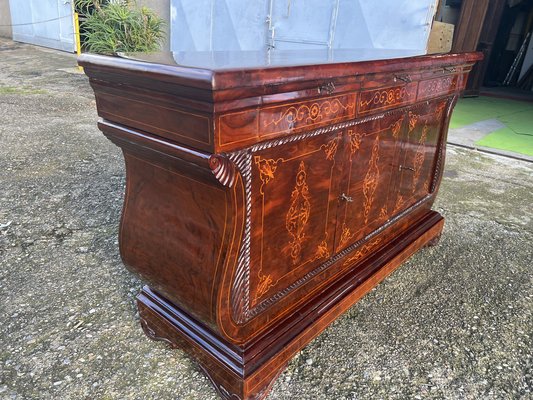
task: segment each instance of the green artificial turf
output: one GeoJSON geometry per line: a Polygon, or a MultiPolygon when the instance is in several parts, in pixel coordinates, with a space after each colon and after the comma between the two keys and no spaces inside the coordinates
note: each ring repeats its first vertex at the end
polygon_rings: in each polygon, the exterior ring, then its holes
{"type": "Polygon", "coordinates": [[[480,140],[475,143],[480,146],[493,148],[506,150],[530,156],[533,156],[533,133],[526,135],[517,134],[508,128],[502,128],[485,136],[480,140]]]}
{"type": "Polygon", "coordinates": [[[460,99],[453,113],[449,128],[459,128],[477,122],[492,119],[497,119],[505,125],[505,127],[487,135],[480,140],[476,142],[477,145],[487,147],[506,150],[523,154],[533,156],[533,103],[506,99],[480,96],[476,98],[466,98],[460,99]]]}

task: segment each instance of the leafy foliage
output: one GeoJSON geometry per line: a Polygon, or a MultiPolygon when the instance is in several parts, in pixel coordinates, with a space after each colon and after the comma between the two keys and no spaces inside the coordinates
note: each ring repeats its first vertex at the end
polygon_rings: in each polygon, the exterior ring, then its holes
{"type": "Polygon", "coordinates": [[[145,7],[138,8],[134,0],[76,0],[76,10],[82,16],[81,27],[84,45],[87,51],[102,54],[114,54],[118,52],[148,52],[158,50],[164,37],[164,21],[149,9],[145,7]]]}

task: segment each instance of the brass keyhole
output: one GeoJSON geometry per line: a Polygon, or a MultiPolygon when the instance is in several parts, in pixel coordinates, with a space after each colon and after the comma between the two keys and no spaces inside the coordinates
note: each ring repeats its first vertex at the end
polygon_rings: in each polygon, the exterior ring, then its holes
{"type": "Polygon", "coordinates": [[[349,196],[347,196],[347,195],[343,193],[340,195],[340,199],[347,202],[353,202],[353,198],[349,196]]]}
{"type": "Polygon", "coordinates": [[[399,168],[399,170],[406,170],[415,171],[415,169],[411,167],[407,166],[400,165],[399,168]]]}

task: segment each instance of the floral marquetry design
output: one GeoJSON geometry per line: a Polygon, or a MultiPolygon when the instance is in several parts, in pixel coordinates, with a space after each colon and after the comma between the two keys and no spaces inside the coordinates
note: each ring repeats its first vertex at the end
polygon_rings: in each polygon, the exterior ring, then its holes
{"type": "Polygon", "coordinates": [[[365,224],[368,223],[368,217],[374,201],[375,193],[378,184],[379,176],[379,168],[378,164],[379,156],[379,135],[375,140],[373,145],[371,158],[369,163],[369,167],[367,173],[363,182],[363,194],[365,198],[363,208],[364,206],[364,212],[365,224]]]}
{"type": "Polygon", "coordinates": [[[391,125],[391,130],[395,139],[397,139],[403,122],[403,115],[401,118],[391,125]]]}
{"type": "Polygon", "coordinates": [[[326,240],[323,240],[319,245],[317,248],[317,253],[316,251],[315,259],[324,259],[329,258],[330,254],[326,240]]]}
{"type": "Polygon", "coordinates": [[[360,115],[376,110],[383,110],[402,105],[411,102],[416,98],[417,82],[412,82],[405,85],[381,89],[368,90],[361,93],[359,103],[359,111],[360,115]]]}
{"type": "Polygon", "coordinates": [[[411,111],[409,111],[409,129],[408,133],[410,134],[415,128],[419,118],[419,115],[414,113],[411,111]]]}
{"type": "Polygon", "coordinates": [[[414,193],[416,190],[416,186],[418,181],[420,177],[422,167],[425,157],[425,144],[427,137],[428,129],[429,129],[427,125],[424,125],[415,156],[414,161],[414,171],[412,185],[412,192],[414,193]]]}
{"type": "Polygon", "coordinates": [[[361,99],[361,106],[366,107],[371,104],[378,105],[387,105],[396,103],[401,102],[404,98],[409,97],[409,93],[405,87],[398,87],[400,88],[395,88],[376,91],[372,97],[366,100],[361,99]]]}
{"type": "Polygon", "coordinates": [[[309,114],[310,118],[314,120],[315,119],[317,118],[320,112],[320,108],[317,103],[315,103],[310,107],[309,111],[309,114]]]}
{"type": "Polygon", "coordinates": [[[351,156],[360,148],[362,137],[363,136],[361,133],[350,129],[349,131],[348,129],[348,133],[350,140],[350,146],[351,156]]]}
{"type": "Polygon", "coordinates": [[[352,237],[353,235],[348,227],[343,223],[342,231],[340,241],[340,246],[342,247],[347,244],[352,237]]]}
{"type": "Polygon", "coordinates": [[[260,274],[260,279],[257,290],[256,295],[256,299],[259,298],[269,290],[273,285],[273,281],[271,275],[268,275],[260,274]]]}
{"type": "Polygon", "coordinates": [[[152,329],[147,321],[141,316],[140,319],[141,326],[144,332],[151,340],[158,341],[165,343],[169,348],[173,349],[177,348],[176,344],[174,343],[168,338],[162,336],[153,329],[152,329]]]}
{"type": "Polygon", "coordinates": [[[340,133],[337,137],[331,140],[326,144],[322,146],[326,154],[326,159],[329,160],[333,160],[335,157],[338,148],[338,144],[341,137],[340,133]]]}
{"type": "Polygon", "coordinates": [[[420,84],[418,96],[419,99],[423,99],[436,96],[442,94],[444,94],[456,89],[457,83],[457,75],[452,75],[448,76],[439,78],[421,81],[420,84]]]}
{"type": "Polygon", "coordinates": [[[301,160],[296,178],[296,184],[291,196],[291,205],[286,216],[286,229],[292,237],[292,240],[290,244],[291,250],[291,257],[296,264],[300,256],[305,235],[304,231],[310,216],[311,204],[309,200],[309,188],[306,181],[307,175],[305,165],[301,160]]]}
{"type": "Polygon", "coordinates": [[[405,202],[405,198],[404,200],[403,196],[399,195],[396,201],[394,209],[394,213],[397,213],[403,206],[405,202]]]}
{"type": "Polygon", "coordinates": [[[345,266],[356,262],[360,260],[371,252],[382,240],[381,238],[378,238],[372,241],[372,242],[365,245],[359,250],[355,252],[352,256],[345,260],[343,264],[345,266]]]}
{"type": "Polygon", "coordinates": [[[257,166],[260,174],[260,178],[262,182],[261,189],[261,193],[263,193],[262,187],[267,184],[274,178],[274,174],[277,168],[277,163],[283,160],[278,158],[277,160],[271,159],[265,159],[259,156],[254,156],[254,162],[257,166]]]}
{"type": "Polygon", "coordinates": [[[307,125],[312,125],[320,121],[334,119],[338,117],[343,117],[347,112],[347,115],[353,115],[355,111],[355,105],[353,97],[341,96],[335,98],[287,107],[280,108],[280,112],[270,118],[263,121],[263,127],[268,128],[271,126],[277,127],[279,125],[294,127],[296,123],[307,125]]]}
{"type": "Polygon", "coordinates": [[[387,220],[388,218],[388,212],[387,207],[386,205],[382,207],[380,211],[379,218],[383,220],[387,220]]]}

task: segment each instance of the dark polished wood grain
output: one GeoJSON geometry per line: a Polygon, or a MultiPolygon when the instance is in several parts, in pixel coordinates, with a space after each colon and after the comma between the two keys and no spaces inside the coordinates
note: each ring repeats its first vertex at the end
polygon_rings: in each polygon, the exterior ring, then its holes
{"type": "Polygon", "coordinates": [[[127,179],[119,242],[123,263],[148,284],[137,298],[142,327],[149,337],[185,351],[197,360],[223,399],[262,399],[292,356],[418,249],[436,243],[442,231],[443,217],[431,210],[442,176],[447,131],[452,109],[479,54],[473,53],[372,60],[349,61],[349,53],[343,52],[337,58],[324,60],[312,54],[294,54],[293,64],[280,56],[277,62],[255,55],[256,65],[230,66],[226,63],[241,59],[239,55],[212,55],[226,61],[225,65],[195,63],[206,56],[191,57],[191,66],[178,65],[170,55],[151,56],[150,60],[85,55],[80,58],[96,95],[100,130],[124,151],[127,179]]]}

